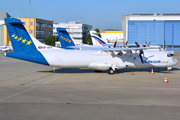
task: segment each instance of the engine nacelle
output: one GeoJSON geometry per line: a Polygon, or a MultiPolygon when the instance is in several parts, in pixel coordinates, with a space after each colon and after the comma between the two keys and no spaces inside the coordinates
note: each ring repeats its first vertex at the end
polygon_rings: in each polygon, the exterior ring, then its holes
{"type": "Polygon", "coordinates": [[[123,63],[121,63],[117,66],[118,68],[116,69],[123,69],[127,67],[127,65],[123,63]]]}
{"type": "Polygon", "coordinates": [[[89,69],[100,70],[108,70],[111,66],[112,65],[108,63],[96,62],[95,63],[91,63],[88,67],[89,69]]]}
{"type": "Polygon", "coordinates": [[[96,63],[91,63],[88,67],[89,69],[100,70],[107,70],[111,67],[113,70],[118,69],[122,69],[126,67],[126,64],[122,63],[118,65],[110,63],[104,62],[94,62],[96,63]]]}

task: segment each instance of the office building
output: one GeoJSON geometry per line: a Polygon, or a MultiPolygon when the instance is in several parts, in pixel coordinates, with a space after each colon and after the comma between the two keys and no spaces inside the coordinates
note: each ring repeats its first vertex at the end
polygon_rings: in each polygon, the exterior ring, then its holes
{"type": "Polygon", "coordinates": [[[92,26],[90,25],[84,24],[80,22],[70,22],[68,23],[54,23],[53,26],[53,34],[54,36],[58,36],[56,28],[58,27],[65,28],[66,28],[67,32],[73,37],[73,39],[78,41],[82,43],[85,43],[85,39],[87,35],[92,28],[92,26]]]}
{"type": "MultiPolygon", "coordinates": [[[[53,35],[53,21],[46,20],[37,18],[31,18],[30,21],[30,34],[40,41],[42,42],[45,38],[51,35],[53,35]]],[[[29,18],[17,18],[20,19],[23,23],[24,21],[24,25],[27,31],[29,32],[29,18]]]]}

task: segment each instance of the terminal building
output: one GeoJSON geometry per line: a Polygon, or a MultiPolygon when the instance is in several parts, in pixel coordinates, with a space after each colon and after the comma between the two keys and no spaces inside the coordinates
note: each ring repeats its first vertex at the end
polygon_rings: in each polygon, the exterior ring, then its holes
{"type": "Polygon", "coordinates": [[[123,32],[125,41],[127,41],[128,44],[134,44],[136,40],[140,44],[153,43],[157,43],[155,44],[160,45],[168,50],[180,50],[180,14],[134,14],[130,15],[123,15],[121,16],[123,32]]]}
{"type": "Polygon", "coordinates": [[[85,39],[87,35],[92,28],[92,26],[90,25],[84,24],[80,22],[71,22],[67,23],[63,22],[64,23],[54,23],[53,26],[53,34],[54,36],[58,36],[56,28],[58,27],[65,28],[66,28],[67,31],[71,36],[74,40],[76,40],[81,43],[85,43],[85,39]]]}

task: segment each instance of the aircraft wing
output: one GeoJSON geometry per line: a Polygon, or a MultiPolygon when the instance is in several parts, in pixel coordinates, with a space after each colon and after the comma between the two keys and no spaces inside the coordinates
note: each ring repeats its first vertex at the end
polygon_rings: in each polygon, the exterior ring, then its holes
{"type": "Polygon", "coordinates": [[[67,48],[75,49],[80,50],[103,50],[109,47],[96,46],[90,45],[88,46],[68,46],[67,48]]]}
{"type": "Polygon", "coordinates": [[[126,56],[132,57],[136,57],[141,56],[139,55],[143,53],[142,50],[153,49],[160,49],[160,46],[155,46],[153,47],[141,47],[127,48],[113,48],[101,49],[101,51],[108,52],[115,55],[120,54],[126,56]]]}
{"type": "MultiPolygon", "coordinates": [[[[126,45],[117,43],[116,47],[127,47],[136,46],[136,44],[130,44],[126,45]]],[[[114,46],[114,44],[102,44],[102,46],[114,46]]]]}
{"type": "Polygon", "coordinates": [[[135,51],[141,50],[152,49],[159,49],[160,47],[160,46],[146,47],[139,47],[127,48],[129,47],[125,48],[113,48],[105,47],[91,46],[70,46],[66,48],[72,48],[82,50],[97,50],[98,51],[99,50],[109,52],[126,52],[134,50],[135,51]]]}
{"type": "Polygon", "coordinates": [[[104,48],[101,50],[106,51],[113,52],[114,51],[119,52],[117,51],[121,52],[119,51],[125,51],[136,50],[134,51],[141,50],[154,49],[158,49],[161,47],[159,46],[156,46],[152,47],[143,47],[129,48],[108,48],[104,49],[104,48]]]}

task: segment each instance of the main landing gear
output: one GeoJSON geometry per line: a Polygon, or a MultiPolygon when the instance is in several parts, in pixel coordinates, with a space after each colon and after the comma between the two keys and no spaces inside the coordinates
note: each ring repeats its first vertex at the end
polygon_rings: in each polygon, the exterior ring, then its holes
{"type": "Polygon", "coordinates": [[[116,69],[114,70],[110,67],[107,71],[108,73],[112,75],[113,74],[115,73],[116,69]]]}

